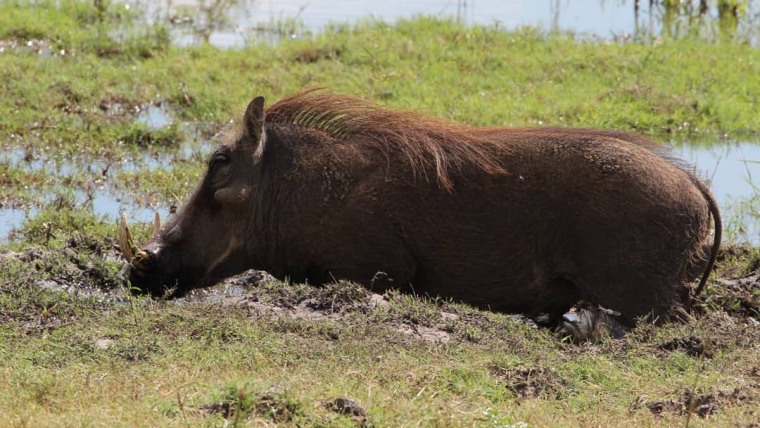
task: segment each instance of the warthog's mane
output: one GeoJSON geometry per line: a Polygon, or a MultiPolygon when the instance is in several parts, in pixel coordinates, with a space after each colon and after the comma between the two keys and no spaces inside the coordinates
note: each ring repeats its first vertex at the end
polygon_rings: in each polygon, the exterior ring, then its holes
{"type": "MultiPolygon", "coordinates": [[[[395,110],[355,96],[330,93],[321,88],[310,88],[292,94],[272,104],[265,109],[265,127],[272,129],[279,126],[304,128],[322,131],[335,139],[344,140],[383,152],[399,154],[408,161],[413,171],[427,178],[426,170],[434,169],[439,183],[447,192],[451,192],[454,186],[449,172],[453,168],[460,170],[464,167],[474,168],[493,175],[507,173],[499,160],[510,151],[509,145],[497,142],[499,135],[503,136],[505,132],[535,137],[560,136],[565,139],[588,138],[617,139],[646,148],[680,169],[690,174],[697,173],[693,165],[680,159],[669,149],[639,134],[613,130],[574,128],[532,128],[476,127],[456,123],[414,111],[395,110]]],[[[237,140],[243,133],[242,121],[238,121],[241,125],[228,131],[225,140],[230,143],[237,140]]]]}
{"type": "Polygon", "coordinates": [[[265,127],[283,126],[294,126],[320,130],[336,139],[345,140],[375,148],[385,153],[399,153],[407,159],[413,170],[425,176],[425,171],[434,168],[439,184],[447,191],[453,190],[453,183],[449,174],[450,168],[474,167],[490,174],[505,173],[498,160],[506,148],[487,138],[496,128],[467,126],[410,111],[394,110],[357,97],[330,93],[318,88],[303,90],[278,101],[268,107],[265,116],[265,127]]]}

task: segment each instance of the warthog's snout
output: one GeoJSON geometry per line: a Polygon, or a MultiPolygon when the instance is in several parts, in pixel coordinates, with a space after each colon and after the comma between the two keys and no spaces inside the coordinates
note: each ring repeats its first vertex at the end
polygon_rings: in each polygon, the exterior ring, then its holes
{"type": "MultiPolygon", "coordinates": [[[[165,297],[176,295],[181,286],[180,279],[184,280],[183,275],[179,275],[179,269],[169,269],[171,264],[164,256],[161,245],[151,242],[141,249],[135,245],[130,233],[126,215],[122,215],[119,231],[119,241],[121,250],[126,260],[129,264],[127,271],[128,284],[133,287],[129,290],[134,294],[141,294],[146,292],[155,297],[165,297]],[[166,278],[177,278],[173,287],[165,286],[166,278]],[[140,284],[139,288],[133,284],[140,284]]],[[[160,215],[156,213],[154,222],[153,239],[157,237],[161,227],[160,215]]]]}

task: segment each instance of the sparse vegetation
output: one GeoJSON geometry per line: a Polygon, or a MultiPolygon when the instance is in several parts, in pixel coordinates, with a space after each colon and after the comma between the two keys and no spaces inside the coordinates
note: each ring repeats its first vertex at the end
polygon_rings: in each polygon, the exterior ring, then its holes
{"type": "MultiPolygon", "coordinates": [[[[603,42],[527,29],[506,32],[492,27],[468,27],[448,19],[420,17],[391,24],[373,21],[334,26],[322,35],[274,44],[250,41],[245,47],[223,50],[207,45],[180,47],[172,45],[166,24],[134,25],[140,14],[111,2],[1,1],[0,7],[0,208],[35,206],[37,211],[0,249],[0,388],[0,426],[474,426],[497,427],[550,426],[754,426],[760,413],[760,254],[755,247],[726,246],[694,321],[661,326],[642,325],[623,338],[579,345],[521,318],[477,310],[451,302],[392,293],[378,296],[347,282],[316,289],[303,284],[285,285],[257,273],[172,302],[132,297],[123,288],[123,261],[117,250],[115,218],[92,214],[97,194],[128,199],[133,206],[172,206],[197,183],[207,157],[225,127],[255,94],[272,100],[312,84],[476,125],[574,125],[638,130],[660,140],[683,139],[695,144],[712,144],[730,137],[756,141],[760,127],[760,52],[745,44],[691,39],[625,42],[603,42]],[[161,104],[167,123],[155,127],[142,118],[149,107],[161,104]]],[[[131,224],[135,240],[142,243],[151,232],[151,224],[131,224]]]]}

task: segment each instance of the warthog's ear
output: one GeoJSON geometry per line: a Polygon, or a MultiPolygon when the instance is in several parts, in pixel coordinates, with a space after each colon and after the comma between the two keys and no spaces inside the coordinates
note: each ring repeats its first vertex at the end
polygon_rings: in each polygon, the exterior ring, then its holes
{"type": "Polygon", "coordinates": [[[265,100],[263,96],[258,96],[250,102],[246,110],[244,118],[245,126],[245,133],[249,138],[252,141],[258,144],[262,136],[264,121],[264,104],[265,100]]]}

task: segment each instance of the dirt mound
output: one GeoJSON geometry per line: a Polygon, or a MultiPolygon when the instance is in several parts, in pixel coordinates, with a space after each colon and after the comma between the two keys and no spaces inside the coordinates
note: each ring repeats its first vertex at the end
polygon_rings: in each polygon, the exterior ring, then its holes
{"type": "Polygon", "coordinates": [[[326,409],[332,412],[349,416],[361,427],[371,427],[372,425],[369,421],[365,410],[355,401],[348,398],[341,398],[343,397],[324,402],[323,404],[326,409]]]}
{"type": "Polygon", "coordinates": [[[524,399],[541,398],[547,398],[560,399],[565,396],[568,388],[568,382],[558,376],[555,372],[550,369],[540,368],[518,368],[506,369],[496,366],[491,366],[489,370],[493,376],[505,384],[506,388],[510,390],[517,396],[524,399]]]}
{"type": "Polygon", "coordinates": [[[666,351],[681,351],[692,357],[698,357],[703,356],[707,358],[712,358],[714,354],[713,347],[717,344],[714,342],[707,344],[698,337],[691,336],[687,338],[676,338],[659,345],[659,348],[666,351]]]}
{"type": "MultiPolygon", "coordinates": [[[[358,322],[373,323],[399,333],[401,340],[418,340],[441,344],[469,342],[489,345],[501,343],[520,349],[522,345],[519,335],[511,335],[517,324],[537,328],[534,322],[518,315],[505,318],[438,299],[414,297],[395,292],[379,295],[354,284],[342,282],[314,288],[305,284],[285,285],[263,272],[249,271],[210,289],[195,290],[173,301],[178,304],[195,301],[209,302],[246,308],[253,317],[278,317],[282,319],[338,322],[350,324],[358,322]]],[[[610,323],[604,331],[606,337],[622,338],[616,349],[646,346],[659,353],[682,352],[694,358],[711,358],[721,351],[756,346],[760,339],[760,272],[738,272],[722,267],[692,322],[669,330],[665,335],[655,333],[663,329],[643,325],[624,335],[610,323]]],[[[28,248],[20,252],[6,251],[0,254],[0,260],[22,262],[32,266],[41,274],[34,284],[40,288],[61,291],[76,295],[95,296],[104,301],[123,302],[130,297],[124,287],[124,264],[115,240],[106,238],[99,242],[71,239],[61,248],[28,248]]],[[[602,310],[596,312],[602,320],[616,318],[602,310]]],[[[570,313],[583,320],[584,313],[577,312],[570,313]]],[[[724,266],[736,266],[726,261],[725,254],[722,258],[724,266]]],[[[558,332],[558,339],[566,337],[568,332],[558,332]]],[[[528,372],[526,379],[532,379],[533,372],[528,372]]]]}
{"type": "Polygon", "coordinates": [[[707,302],[718,306],[733,316],[742,317],[750,317],[756,319],[760,318],[760,272],[755,272],[741,277],[731,278],[719,278],[715,281],[720,285],[716,294],[707,302]]]}
{"type": "Polygon", "coordinates": [[[637,400],[639,403],[632,407],[632,411],[644,406],[654,415],[661,416],[666,413],[682,416],[690,413],[698,416],[704,418],[717,412],[726,406],[744,404],[754,402],[757,398],[755,392],[742,386],[731,391],[723,391],[701,394],[691,392],[687,390],[681,393],[678,399],[657,400],[653,401],[637,400]]]}

